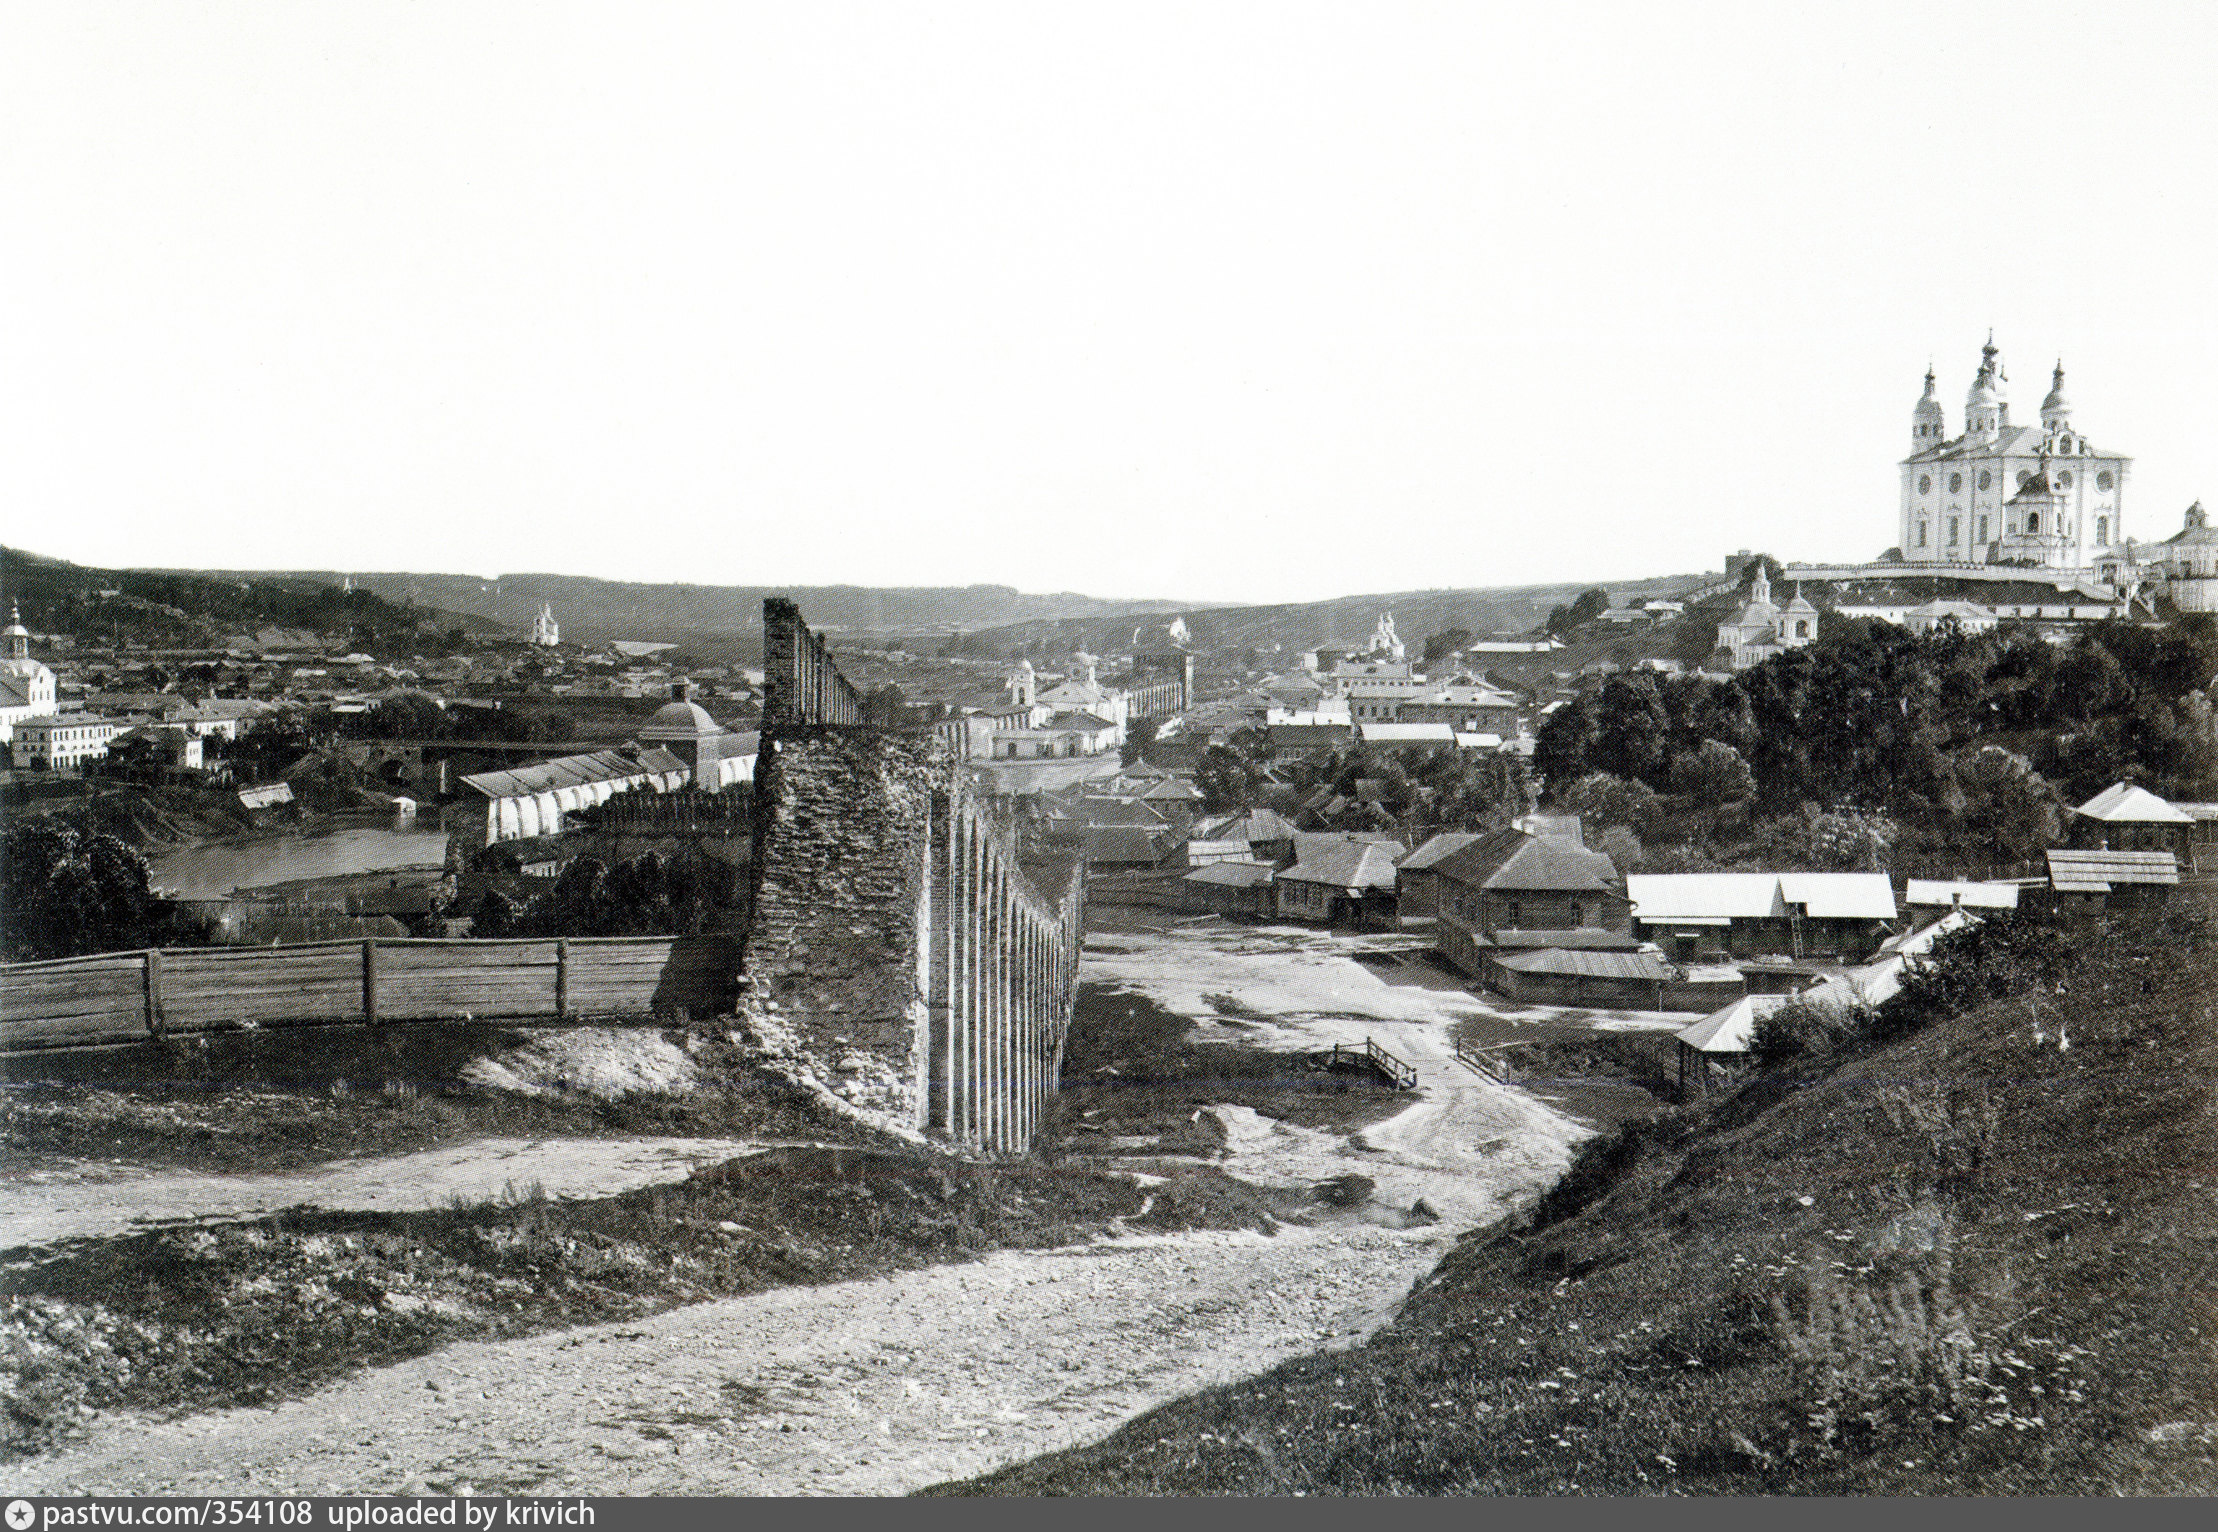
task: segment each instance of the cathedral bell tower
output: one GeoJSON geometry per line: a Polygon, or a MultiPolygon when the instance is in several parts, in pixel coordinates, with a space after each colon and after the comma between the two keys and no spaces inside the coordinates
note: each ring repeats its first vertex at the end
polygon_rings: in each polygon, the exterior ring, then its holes
{"type": "Polygon", "coordinates": [[[1930,364],[1924,380],[1924,392],[1914,408],[1912,454],[1924,452],[1942,444],[1946,435],[1945,412],[1937,397],[1936,376],[1930,364]]]}

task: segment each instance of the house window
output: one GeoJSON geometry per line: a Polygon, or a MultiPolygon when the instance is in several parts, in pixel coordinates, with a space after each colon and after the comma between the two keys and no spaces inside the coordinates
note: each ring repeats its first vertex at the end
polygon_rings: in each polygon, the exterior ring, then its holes
{"type": "Polygon", "coordinates": [[[1985,491],[1992,486],[1992,473],[1987,470],[1981,470],[1978,476],[1978,488],[1985,491]]]}
{"type": "Polygon", "coordinates": [[[1932,484],[1931,475],[1921,475],[1917,482],[1917,492],[1922,495],[1930,492],[1932,484]]]}
{"type": "Polygon", "coordinates": [[[2097,473],[2096,483],[2098,490],[2107,492],[2113,487],[2114,481],[2113,474],[2108,470],[2104,470],[2097,473]]]}
{"type": "Polygon", "coordinates": [[[1949,482],[1949,489],[1952,494],[1961,492],[1963,485],[1963,476],[1960,472],[1951,474],[1949,482]]]}
{"type": "Polygon", "coordinates": [[[1977,537],[1979,542],[1983,544],[1989,540],[1989,518],[1982,514],[1977,520],[1977,537]]]}
{"type": "Polygon", "coordinates": [[[2108,528],[2109,524],[2107,516],[2098,516],[2096,523],[2096,534],[2095,539],[2098,544],[2107,545],[2109,538],[2108,528]]]}
{"type": "Polygon", "coordinates": [[[1926,525],[1920,521],[1915,528],[1915,546],[1922,548],[1927,545],[1926,525]]]}
{"type": "Polygon", "coordinates": [[[1961,539],[1961,518],[1957,516],[1951,516],[1948,520],[1948,542],[1951,547],[1957,546],[1961,539]]]}

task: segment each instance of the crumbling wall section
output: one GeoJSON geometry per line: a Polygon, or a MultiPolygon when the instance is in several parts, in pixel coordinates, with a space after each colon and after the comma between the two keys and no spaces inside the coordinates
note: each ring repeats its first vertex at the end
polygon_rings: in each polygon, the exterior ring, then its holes
{"type": "Polygon", "coordinates": [[[756,846],[753,912],[743,962],[755,996],[830,1087],[855,1104],[921,1126],[930,922],[929,863],[934,801],[951,787],[951,767],[929,738],[894,737],[853,729],[802,727],[763,743],[755,781],[756,846]]]}

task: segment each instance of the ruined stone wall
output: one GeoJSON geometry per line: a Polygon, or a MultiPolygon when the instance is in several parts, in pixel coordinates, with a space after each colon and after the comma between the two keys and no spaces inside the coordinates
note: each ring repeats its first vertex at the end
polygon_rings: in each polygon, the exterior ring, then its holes
{"type": "Polygon", "coordinates": [[[950,769],[928,740],[884,736],[857,729],[804,728],[765,742],[756,770],[756,889],[743,962],[755,994],[779,1015],[794,1041],[844,1098],[923,1128],[922,1114],[915,1105],[923,1048],[926,972],[919,955],[929,941],[931,914],[927,874],[934,796],[947,790],[950,769]]]}
{"type": "Polygon", "coordinates": [[[789,602],[765,602],[766,664],[772,679],[753,795],[755,855],[752,919],[744,950],[750,1009],[771,1065],[889,1126],[985,1154],[1028,1151],[1055,1089],[1073,1006],[1082,933],[1081,868],[1053,898],[1034,887],[1017,861],[1015,836],[969,788],[956,757],[934,733],[898,734],[861,727],[855,694],[789,602]]]}
{"type": "Polygon", "coordinates": [[[861,696],[838,669],[821,637],[808,629],[793,601],[772,596],[764,601],[764,650],[765,694],[762,728],[764,732],[823,724],[852,725],[862,722],[861,696]]]}

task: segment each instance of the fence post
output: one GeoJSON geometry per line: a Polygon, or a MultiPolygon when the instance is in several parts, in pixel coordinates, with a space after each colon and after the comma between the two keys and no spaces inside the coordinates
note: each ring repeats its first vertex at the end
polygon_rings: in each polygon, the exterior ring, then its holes
{"type": "Polygon", "coordinates": [[[568,939],[557,939],[556,944],[554,1013],[557,1020],[564,1019],[568,1013],[568,939]]]}
{"type": "Polygon", "coordinates": [[[362,942],[362,1006],[365,1022],[373,1025],[378,1022],[376,940],[369,937],[362,942]]]}
{"type": "Polygon", "coordinates": [[[161,992],[161,955],[159,949],[148,949],[143,953],[144,1005],[145,1023],[150,1037],[161,1039],[165,1031],[161,992]]]}

